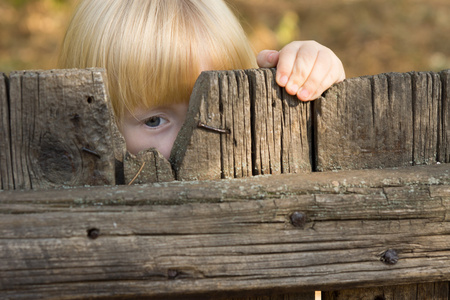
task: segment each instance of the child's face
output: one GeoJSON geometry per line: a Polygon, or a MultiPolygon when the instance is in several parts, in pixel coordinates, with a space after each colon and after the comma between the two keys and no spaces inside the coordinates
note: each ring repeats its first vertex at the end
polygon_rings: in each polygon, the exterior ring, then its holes
{"type": "Polygon", "coordinates": [[[120,128],[126,142],[127,150],[134,155],[141,151],[151,148],[155,148],[168,160],[172,147],[179,131],[184,123],[188,107],[188,103],[181,103],[164,106],[154,107],[150,109],[137,109],[131,113],[127,111],[122,120],[120,128]]]}

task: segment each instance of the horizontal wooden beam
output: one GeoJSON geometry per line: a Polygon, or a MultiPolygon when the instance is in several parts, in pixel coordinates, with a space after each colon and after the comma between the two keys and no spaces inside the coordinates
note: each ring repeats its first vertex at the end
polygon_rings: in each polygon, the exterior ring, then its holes
{"type": "Polygon", "coordinates": [[[450,166],[446,164],[392,169],[350,171],[262,176],[233,180],[155,183],[147,185],[73,188],[37,191],[2,191],[0,195],[0,298],[18,299],[48,297],[68,298],[75,297],[155,297],[201,295],[212,299],[236,293],[254,293],[279,291],[324,290],[400,284],[450,280],[450,222],[450,166]]]}

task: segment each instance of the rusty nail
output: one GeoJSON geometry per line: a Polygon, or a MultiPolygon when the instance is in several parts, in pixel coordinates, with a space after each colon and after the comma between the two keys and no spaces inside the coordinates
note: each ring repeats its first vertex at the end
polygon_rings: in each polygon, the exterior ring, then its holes
{"type": "Polygon", "coordinates": [[[87,236],[91,239],[96,239],[98,238],[100,234],[100,230],[96,228],[92,228],[87,230],[87,236]]]}
{"type": "Polygon", "coordinates": [[[229,129],[222,129],[213,127],[205,124],[200,121],[199,121],[197,125],[197,127],[206,129],[212,131],[224,134],[230,134],[231,132],[231,130],[229,129]]]}
{"type": "Polygon", "coordinates": [[[301,212],[295,212],[290,215],[291,224],[296,227],[302,228],[304,227],[306,223],[306,219],[307,219],[305,214],[301,212]]]}
{"type": "Polygon", "coordinates": [[[399,259],[398,255],[396,251],[392,249],[389,249],[383,253],[380,258],[381,261],[387,264],[392,265],[396,264],[397,263],[399,259]]]}
{"type": "Polygon", "coordinates": [[[100,159],[101,157],[101,155],[96,152],[96,151],[88,149],[89,148],[83,147],[82,146],[82,151],[86,152],[95,156],[100,159]]]}

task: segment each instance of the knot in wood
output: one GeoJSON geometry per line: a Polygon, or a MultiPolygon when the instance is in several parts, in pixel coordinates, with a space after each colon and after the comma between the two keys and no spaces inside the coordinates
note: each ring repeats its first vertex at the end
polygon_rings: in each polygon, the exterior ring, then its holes
{"type": "Polygon", "coordinates": [[[87,236],[91,239],[96,239],[98,238],[100,234],[100,230],[96,228],[92,228],[87,230],[87,236]]]}
{"type": "Polygon", "coordinates": [[[398,255],[396,251],[392,249],[389,249],[383,253],[380,259],[383,262],[390,265],[393,265],[397,263],[399,259],[398,255]]]}
{"type": "Polygon", "coordinates": [[[291,220],[291,224],[296,227],[302,228],[305,226],[307,218],[306,216],[307,215],[302,212],[295,212],[291,214],[290,219],[291,220]]]}

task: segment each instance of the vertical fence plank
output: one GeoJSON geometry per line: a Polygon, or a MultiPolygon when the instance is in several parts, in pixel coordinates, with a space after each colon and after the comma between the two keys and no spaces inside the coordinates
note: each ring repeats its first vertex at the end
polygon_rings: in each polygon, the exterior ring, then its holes
{"type": "Polygon", "coordinates": [[[222,178],[239,178],[252,176],[251,147],[252,147],[251,134],[250,103],[250,95],[249,84],[247,74],[243,71],[229,71],[219,74],[219,86],[221,99],[222,115],[222,123],[224,128],[229,129],[229,134],[220,134],[222,157],[222,178]]]}
{"type": "Polygon", "coordinates": [[[218,80],[218,74],[213,72],[205,72],[199,78],[193,90],[185,123],[181,129],[175,142],[171,154],[170,160],[176,173],[176,180],[193,180],[220,179],[222,175],[221,167],[220,132],[208,129],[209,128],[215,128],[222,129],[222,124],[220,110],[220,94],[218,80]]]}
{"type": "Polygon", "coordinates": [[[311,171],[311,153],[312,133],[310,104],[300,102],[293,96],[289,95],[275,83],[275,69],[254,69],[242,71],[227,71],[205,72],[199,77],[191,97],[187,121],[181,130],[175,143],[171,158],[178,180],[197,180],[227,178],[239,178],[254,175],[307,172],[311,171]]]}
{"type": "Polygon", "coordinates": [[[441,82],[439,74],[428,72],[411,73],[413,88],[413,131],[414,137],[413,160],[413,164],[425,164],[436,163],[438,148],[438,129],[440,117],[439,113],[441,104],[441,82]]]}
{"type": "Polygon", "coordinates": [[[74,186],[115,184],[115,159],[111,131],[112,126],[107,96],[104,87],[104,71],[93,69],[87,70],[20,71],[11,73],[11,82],[10,86],[12,149],[15,189],[28,189],[45,188],[64,185],[74,186]]]}
{"type": "Polygon", "coordinates": [[[445,163],[450,163],[450,70],[445,70],[440,73],[442,82],[442,102],[440,114],[441,114],[439,130],[439,134],[438,161],[445,163]]]}
{"type": "Polygon", "coordinates": [[[19,71],[10,73],[10,108],[11,140],[11,149],[13,173],[15,189],[31,189],[30,177],[28,171],[27,153],[30,148],[29,142],[30,138],[27,134],[26,130],[29,125],[34,119],[34,115],[30,115],[29,110],[33,111],[34,106],[38,100],[38,85],[37,74],[34,72],[28,72],[27,76],[24,76],[25,72],[19,71]],[[25,104],[22,99],[27,99],[25,104]]]}
{"type": "Polygon", "coordinates": [[[0,127],[0,189],[6,190],[13,189],[14,187],[12,172],[11,158],[10,127],[9,106],[8,95],[7,78],[4,73],[0,73],[0,118],[1,122],[0,127]]]}
{"type": "Polygon", "coordinates": [[[310,104],[301,102],[295,97],[287,94],[284,89],[277,85],[275,79],[275,69],[259,69],[247,71],[251,80],[253,108],[252,115],[254,129],[252,133],[252,137],[254,145],[253,149],[254,175],[307,172],[311,172],[311,136],[312,132],[311,121],[310,104]]]}
{"type": "Polygon", "coordinates": [[[339,169],[351,169],[407,166],[417,164],[430,164],[436,162],[439,151],[441,156],[445,156],[445,128],[448,117],[444,117],[445,107],[442,111],[441,83],[439,74],[431,72],[411,73],[391,73],[350,79],[334,86],[326,94],[325,99],[315,102],[317,169],[321,171],[339,169]]]}

